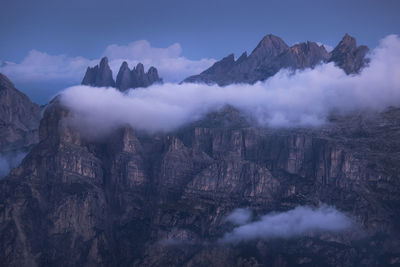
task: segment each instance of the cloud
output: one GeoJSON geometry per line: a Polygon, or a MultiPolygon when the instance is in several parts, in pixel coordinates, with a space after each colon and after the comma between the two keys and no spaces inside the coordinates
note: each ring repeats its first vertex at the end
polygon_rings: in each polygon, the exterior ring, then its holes
{"type": "MultiPolygon", "coordinates": [[[[155,66],[159,71],[160,76],[167,82],[179,82],[188,76],[199,73],[213,64],[216,60],[207,58],[196,60],[189,60],[181,55],[182,51],[180,44],[176,43],[166,48],[160,48],[152,47],[148,41],[142,40],[141,41],[133,42],[125,46],[121,46],[114,44],[107,47],[102,55],[109,56],[109,63],[115,79],[120,66],[123,61],[127,61],[130,66],[134,67],[137,63],[142,62],[146,67],[155,66]]],[[[22,84],[30,82],[40,82],[44,84],[49,83],[60,82],[62,85],[66,83],[70,85],[76,84],[80,84],[88,66],[93,66],[99,63],[100,59],[90,59],[83,57],[70,57],[66,55],[50,55],[44,52],[35,50],[31,50],[25,58],[20,63],[0,61],[0,72],[6,75],[18,84],[22,84]]]]}
{"type": "Polygon", "coordinates": [[[250,210],[241,208],[237,208],[239,209],[235,209],[231,214],[227,216],[226,221],[230,222],[237,225],[241,225],[246,223],[250,220],[252,216],[252,212],[250,210]]]}
{"type": "Polygon", "coordinates": [[[18,166],[27,153],[25,152],[10,152],[12,153],[0,154],[0,179],[6,176],[11,170],[12,169],[18,166]]]}
{"type": "Polygon", "coordinates": [[[327,52],[331,52],[334,48],[333,46],[319,42],[315,42],[320,46],[323,45],[327,51],[327,52]]]}
{"type": "Polygon", "coordinates": [[[307,206],[300,206],[286,212],[276,213],[270,213],[262,217],[258,220],[235,228],[232,232],[226,233],[220,241],[224,243],[233,243],[250,240],[258,239],[281,238],[288,238],[306,235],[312,232],[339,232],[350,228],[353,224],[351,219],[331,206],[322,205],[321,207],[314,209],[307,206]]]}
{"type": "Polygon", "coordinates": [[[117,73],[123,61],[127,61],[131,68],[135,66],[140,62],[144,64],[146,68],[153,66],[157,68],[161,77],[168,82],[179,82],[187,77],[201,72],[216,62],[214,59],[204,58],[196,61],[187,59],[181,55],[182,51],[180,44],[176,43],[166,48],[156,48],[151,46],[149,42],[145,40],[133,42],[125,46],[113,44],[107,47],[104,53],[104,55],[109,57],[110,63],[113,73],[117,73]]]}
{"type": "Polygon", "coordinates": [[[23,82],[54,81],[61,80],[63,81],[68,80],[74,83],[80,83],[83,76],[88,65],[93,65],[98,63],[82,57],[69,57],[66,55],[58,55],[54,56],[46,53],[35,50],[31,50],[21,63],[8,62],[4,62],[2,66],[0,66],[0,72],[8,76],[13,80],[17,80],[23,82]]]}
{"type": "Polygon", "coordinates": [[[332,63],[320,65],[313,69],[308,69],[294,73],[283,69],[278,74],[264,82],[259,82],[253,85],[243,84],[235,84],[223,87],[215,85],[195,84],[176,84],[168,83],[161,85],[154,85],[145,89],[130,90],[125,94],[111,88],[94,88],[83,86],[72,87],[61,93],[61,102],[75,112],[76,118],[75,123],[83,125],[86,130],[101,134],[127,124],[134,128],[151,132],[174,130],[186,123],[191,122],[200,118],[210,111],[215,111],[226,105],[230,105],[253,117],[261,126],[276,127],[299,127],[318,126],[326,122],[327,116],[334,111],[343,113],[366,109],[379,111],[389,106],[400,106],[400,37],[392,35],[382,40],[379,46],[370,54],[371,60],[369,67],[364,69],[360,75],[347,75],[332,63]]]}

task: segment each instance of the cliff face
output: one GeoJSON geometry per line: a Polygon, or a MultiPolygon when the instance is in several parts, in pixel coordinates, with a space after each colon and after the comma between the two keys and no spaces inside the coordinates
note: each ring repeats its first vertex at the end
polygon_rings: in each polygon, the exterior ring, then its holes
{"type": "Polygon", "coordinates": [[[391,109],[379,114],[332,117],[329,125],[316,129],[297,129],[275,130],[252,126],[235,109],[228,107],[201,120],[170,134],[146,135],[128,127],[120,129],[106,139],[93,142],[85,140],[76,129],[70,127],[65,119],[71,112],[60,105],[56,99],[48,106],[40,126],[40,142],[28,155],[19,167],[0,183],[0,260],[7,266],[203,266],[256,266],[260,265],[287,266],[303,263],[314,266],[386,265],[400,261],[399,225],[400,203],[400,154],[400,109],[391,109]],[[308,235],[287,240],[261,240],[234,245],[222,245],[215,242],[233,227],[224,219],[236,207],[250,207],[258,216],[273,211],[284,211],[300,205],[318,206],[321,202],[332,205],[358,219],[359,233],[308,235]]]}
{"type": "Polygon", "coordinates": [[[235,62],[233,54],[217,62],[208,69],[198,75],[195,75],[187,78],[182,82],[192,82],[215,83],[219,85],[225,85],[235,83],[254,83],[258,81],[263,81],[272,76],[282,69],[290,69],[295,70],[315,67],[317,64],[329,62],[333,62],[348,74],[354,73],[358,73],[367,63],[365,56],[368,51],[368,47],[364,46],[357,47],[356,40],[352,37],[346,34],[342,40],[332,52],[328,53],[323,45],[319,45],[314,42],[309,42],[297,44],[290,47],[279,37],[269,34],[263,38],[249,56],[245,53],[235,62]]]}
{"type": "Polygon", "coordinates": [[[131,70],[129,68],[127,62],[123,62],[120,68],[116,78],[116,83],[113,78],[112,72],[108,64],[108,58],[104,56],[101,60],[100,64],[93,67],[88,67],[85,75],[82,81],[81,85],[87,85],[97,87],[113,87],[118,88],[121,92],[131,88],[147,87],[154,83],[161,83],[163,79],[159,78],[157,69],[153,67],[150,67],[146,74],[143,64],[139,63],[136,67],[131,70]]]}
{"type": "Polygon", "coordinates": [[[31,102],[28,97],[16,89],[6,76],[0,74],[0,178],[7,174],[9,168],[14,166],[21,158],[23,153],[25,153],[35,144],[39,142],[38,132],[41,108],[36,104],[31,102]]]}

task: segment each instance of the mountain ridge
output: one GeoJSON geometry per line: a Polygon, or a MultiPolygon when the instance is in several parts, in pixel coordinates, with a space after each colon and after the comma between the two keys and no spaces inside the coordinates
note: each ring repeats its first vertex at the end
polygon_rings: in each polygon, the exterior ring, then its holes
{"type": "Polygon", "coordinates": [[[248,57],[246,52],[241,55],[237,61],[234,60],[234,55],[232,54],[213,64],[214,65],[197,75],[191,76],[183,80],[183,83],[188,82],[215,83],[222,86],[234,83],[248,83],[252,84],[258,81],[263,81],[274,75],[280,70],[286,68],[293,70],[309,68],[312,68],[321,63],[326,63],[333,62],[348,74],[358,73],[368,62],[365,56],[369,49],[365,46],[361,46],[357,47],[355,38],[346,34],[332,52],[328,53],[323,45],[308,41],[294,45],[290,47],[279,37],[268,33],[259,43],[248,57]]]}

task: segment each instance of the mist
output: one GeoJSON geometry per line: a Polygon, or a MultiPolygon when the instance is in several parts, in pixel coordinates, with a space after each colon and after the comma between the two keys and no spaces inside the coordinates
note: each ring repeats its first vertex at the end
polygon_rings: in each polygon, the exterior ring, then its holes
{"type": "Polygon", "coordinates": [[[307,235],[312,232],[340,232],[349,229],[353,224],[352,220],[344,214],[332,207],[322,205],[321,207],[314,209],[307,206],[301,206],[289,211],[278,213],[270,213],[260,218],[259,220],[236,227],[232,232],[226,233],[220,242],[225,243],[236,243],[241,241],[245,241],[259,239],[284,238],[289,238],[307,235]]]}
{"type": "Polygon", "coordinates": [[[236,209],[232,212],[232,213],[227,216],[226,221],[230,222],[237,225],[242,225],[246,223],[250,220],[252,216],[252,212],[248,209],[240,208],[236,209]]]}
{"type": "Polygon", "coordinates": [[[61,103],[71,109],[74,115],[73,122],[89,135],[105,134],[123,125],[129,125],[136,129],[147,131],[151,133],[171,131],[185,124],[199,119],[209,112],[218,110],[226,105],[231,105],[254,119],[262,127],[300,127],[319,126],[325,123],[329,114],[333,112],[346,113],[358,110],[380,111],[390,106],[400,106],[400,38],[394,34],[382,39],[378,47],[369,54],[370,62],[368,67],[364,68],[359,75],[347,75],[332,63],[319,65],[313,69],[298,71],[283,70],[264,82],[259,82],[253,85],[243,84],[235,84],[223,87],[215,85],[195,84],[178,84],[168,83],[161,85],[156,85],[143,89],[130,90],[124,94],[113,88],[96,88],[84,86],[77,86],[69,88],[61,93],[61,103]]]}
{"type": "Polygon", "coordinates": [[[27,153],[25,152],[8,152],[10,153],[0,154],[0,179],[5,177],[14,168],[18,166],[27,153]]]}

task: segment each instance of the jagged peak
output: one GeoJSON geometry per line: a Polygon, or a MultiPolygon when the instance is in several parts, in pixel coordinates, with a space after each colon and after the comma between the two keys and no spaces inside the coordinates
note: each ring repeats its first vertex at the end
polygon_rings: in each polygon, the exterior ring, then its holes
{"type": "Polygon", "coordinates": [[[355,38],[351,36],[347,33],[346,33],[342,39],[336,47],[335,47],[334,51],[339,49],[342,50],[344,49],[349,50],[353,50],[357,48],[357,43],[355,38]]]}
{"type": "Polygon", "coordinates": [[[138,63],[135,68],[135,71],[138,73],[144,73],[144,65],[142,63],[138,63]]]}
{"type": "Polygon", "coordinates": [[[124,62],[122,63],[120,69],[129,69],[128,63],[126,61],[122,61],[124,62]]]}
{"type": "Polygon", "coordinates": [[[246,58],[247,60],[247,52],[243,52],[241,56],[237,59],[236,63],[240,63],[243,62],[246,58]]]}
{"type": "Polygon", "coordinates": [[[107,58],[106,56],[102,58],[100,62],[100,68],[107,66],[108,66],[108,56],[107,58]]]}
{"type": "Polygon", "coordinates": [[[275,56],[281,53],[289,48],[289,47],[280,37],[270,34],[268,34],[260,41],[256,47],[252,52],[250,56],[253,55],[257,57],[274,56],[275,56]]]}

